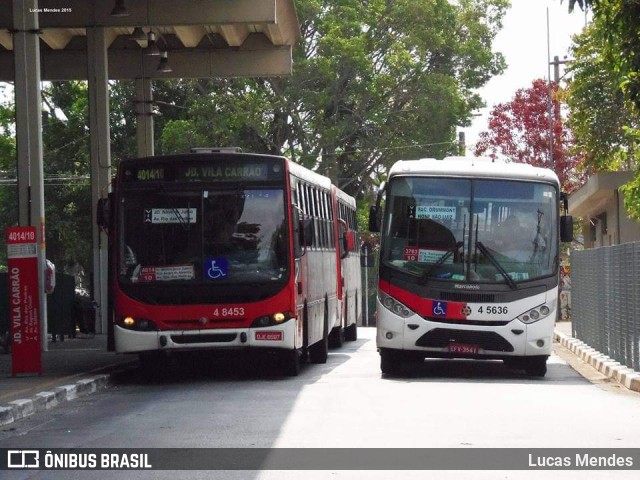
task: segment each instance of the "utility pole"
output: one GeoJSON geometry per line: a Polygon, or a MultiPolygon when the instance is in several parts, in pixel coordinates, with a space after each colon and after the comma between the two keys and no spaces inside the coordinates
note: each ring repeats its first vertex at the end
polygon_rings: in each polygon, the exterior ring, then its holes
{"type": "Polygon", "coordinates": [[[459,131],[458,134],[458,146],[459,154],[460,156],[464,156],[466,152],[466,147],[465,132],[463,131],[459,131]]]}
{"type": "Polygon", "coordinates": [[[551,64],[549,65],[553,65],[554,71],[554,82],[558,84],[561,78],[559,71],[560,71],[560,65],[563,65],[570,62],[566,59],[561,60],[560,61],[558,56],[554,56],[554,61],[549,63],[551,64]]]}
{"type": "Polygon", "coordinates": [[[551,169],[555,171],[555,164],[553,154],[553,112],[551,95],[552,95],[551,73],[550,48],[550,37],[549,14],[549,10],[548,6],[546,11],[547,17],[547,31],[548,63],[548,83],[549,81],[548,90],[548,98],[547,105],[548,103],[549,126],[549,157],[550,165],[551,169]]]}

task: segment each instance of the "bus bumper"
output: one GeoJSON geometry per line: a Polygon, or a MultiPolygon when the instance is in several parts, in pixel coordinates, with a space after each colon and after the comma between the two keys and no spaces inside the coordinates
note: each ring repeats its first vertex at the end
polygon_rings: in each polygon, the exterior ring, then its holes
{"type": "Polygon", "coordinates": [[[275,349],[290,350],[295,348],[296,321],[292,320],[275,326],[255,328],[227,329],[175,330],[145,332],[126,329],[116,325],[114,328],[116,353],[134,353],[154,351],[182,351],[236,349],[275,349]]]}
{"type": "Polygon", "coordinates": [[[417,356],[421,352],[426,357],[463,358],[502,358],[518,356],[546,356],[551,355],[555,317],[555,312],[536,322],[527,325],[516,319],[503,326],[464,325],[464,323],[444,323],[428,321],[417,315],[404,319],[387,312],[379,305],[377,336],[377,347],[382,348],[415,352],[417,356]]]}

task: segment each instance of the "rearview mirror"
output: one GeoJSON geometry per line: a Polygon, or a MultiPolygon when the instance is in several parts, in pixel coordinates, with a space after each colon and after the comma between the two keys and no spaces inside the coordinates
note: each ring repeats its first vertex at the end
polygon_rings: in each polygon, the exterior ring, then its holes
{"type": "Polygon", "coordinates": [[[573,241],[573,220],[572,216],[566,215],[560,216],[560,238],[561,242],[569,242],[573,241]]]}

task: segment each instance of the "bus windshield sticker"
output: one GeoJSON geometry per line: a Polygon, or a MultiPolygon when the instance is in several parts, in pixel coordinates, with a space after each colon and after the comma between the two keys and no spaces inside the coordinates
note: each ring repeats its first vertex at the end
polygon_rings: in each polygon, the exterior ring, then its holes
{"type": "MultiPolygon", "coordinates": [[[[447,249],[420,249],[416,247],[404,247],[403,258],[407,261],[413,261],[421,263],[436,263],[441,257],[447,253],[447,249]]],[[[446,264],[453,264],[453,256],[451,256],[442,263],[446,264]]]]}
{"type": "Polygon", "coordinates": [[[441,220],[455,220],[457,207],[453,206],[430,206],[415,206],[415,219],[429,219],[438,221],[441,220]]]}
{"type": "Polygon", "coordinates": [[[228,276],[229,264],[228,260],[224,257],[206,257],[203,266],[205,278],[211,280],[225,280],[228,276]]]}
{"type": "MultiPolygon", "coordinates": [[[[530,275],[526,272],[508,272],[508,274],[513,280],[517,281],[528,280],[529,276],[530,275]]],[[[495,277],[496,281],[504,280],[502,274],[495,274],[495,277]]]]}
{"type": "Polygon", "coordinates": [[[144,209],[144,223],[161,224],[197,223],[197,208],[154,208],[152,209],[144,209]]]}
{"type": "Polygon", "coordinates": [[[152,266],[142,267],[139,279],[143,282],[164,281],[187,280],[191,280],[195,278],[194,266],[191,264],[185,264],[181,265],[161,266],[152,266]]]}

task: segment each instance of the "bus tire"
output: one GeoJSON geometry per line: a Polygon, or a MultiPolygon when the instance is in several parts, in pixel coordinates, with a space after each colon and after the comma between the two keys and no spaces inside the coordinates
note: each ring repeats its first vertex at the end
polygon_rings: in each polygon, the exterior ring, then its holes
{"type": "Polygon", "coordinates": [[[381,349],[380,352],[381,361],[380,366],[382,373],[389,376],[397,376],[401,373],[402,367],[402,358],[399,351],[388,349],[381,349]]]}
{"type": "Polygon", "coordinates": [[[280,364],[280,369],[283,375],[293,377],[298,376],[300,372],[301,364],[301,358],[300,352],[296,349],[292,349],[281,353],[279,358],[280,364]]]}
{"type": "Polygon", "coordinates": [[[356,341],[358,336],[357,331],[357,324],[355,323],[345,328],[345,340],[348,341],[356,341]]]}
{"type": "Polygon", "coordinates": [[[166,372],[169,361],[161,352],[153,351],[145,352],[138,354],[139,362],[139,372],[144,378],[153,381],[162,379],[166,372]]]}
{"type": "MultiPolygon", "coordinates": [[[[345,332],[344,337],[346,341],[356,341],[357,339],[357,304],[358,306],[357,299],[357,292],[356,294],[356,298],[355,302],[356,308],[356,313],[355,320],[354,324],[350,325],[345,328],[345,332]]],[[[347,316],[347,323],[348,321],[348,313],[347,316]]]]}
{"type": "Polygon", "coordinates": [[[310,346],[309,351],[309,360],[311,363],[322,364],[327,363],[329,342],[328,327],[328,320],[325,307],[324,330],[323,337],[320,341],[310,346]]]}
{"type": "Polygon", "coordinates": [[[546,363],[548,356],[534,356],[532,357],[527,357],[525,360],[524,369],[527,376],[532,377],[544,377],[547,371],[547,367],[546,363]]]}
{"type": "Polygon", "coordinates": [[[339,348],[343,345],[345,338],[345,330],[340,326],[338,327],[334,327],[331,332],[329,336],[329,348],[339,348]]]}

